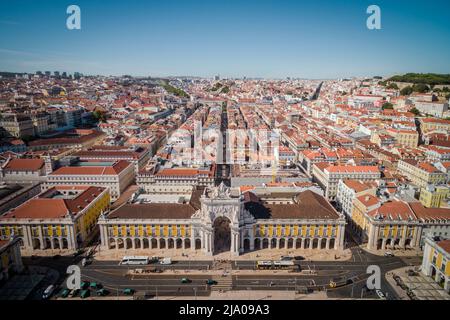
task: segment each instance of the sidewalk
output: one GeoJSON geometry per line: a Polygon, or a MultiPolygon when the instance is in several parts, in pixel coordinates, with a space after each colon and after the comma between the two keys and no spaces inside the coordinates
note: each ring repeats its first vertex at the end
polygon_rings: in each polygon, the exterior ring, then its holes
{"type": "Polygon", "coordinates": [[[394,290],[401,300],[411,300],[411,298],[407,295],[407,291],[402,289],[396,282],[393,277],[395,275],[399,276],[406,287],[414,293],[416,297],[420,300],[450,300],[450,295],[431,278],[424,275],[419,271],[416,276],[409,276],[406,271],[414,268],[409,266],[401,268],[390,271],[386,275],[386,279],[391,286],[394,290]]]}

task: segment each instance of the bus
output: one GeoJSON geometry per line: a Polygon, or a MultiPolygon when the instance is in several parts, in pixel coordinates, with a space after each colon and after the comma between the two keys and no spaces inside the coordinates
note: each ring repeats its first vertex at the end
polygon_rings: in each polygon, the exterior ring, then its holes
{"type": "Polygon", "coordinates": [[[297,265],[292,261],[284,261],[280,260],[282,261],[257,261],[256,267],[261,270],[264,269],[299,269],[299,266],[297,265]]]}
{"type": "Polygon", "coordinates": [[[258,268],[256,269],[271,269],[272,267],[272,261],[257,261],[256,267],[258,268]]]}
{"type": "Polygon", "coordinates": [[[149,260],[148,256],[124,256],[121,261],[120,264],[123,265],[145,265],[149,264],[149,260]]]}

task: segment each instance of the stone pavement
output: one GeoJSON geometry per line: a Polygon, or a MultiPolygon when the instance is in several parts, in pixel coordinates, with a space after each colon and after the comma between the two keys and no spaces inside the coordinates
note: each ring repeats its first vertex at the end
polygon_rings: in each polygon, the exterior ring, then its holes
{"type": "Polygon", "coordinates": [[[404,257],[417,256],[418,257],[423,255],[423,253],[420,249],[414,250],[416,249],[411,249],[403,250],[405,249],[400,250],[396,249],[376,250],[371,250],[367,249],[366,245],[362,245],[364,246],[359,246],[367,252],[372,254],[374,255],[383,256],[385,252],[390,252],[394,254],[396,256],[402,258],[400,257],[404,257]]]}
{"type": "Polygon", "coordinates": [[[420,300],[450,300],[450,295],[440,286],[431,278],[424,275],[419,271],[418,271],[416,276],[409,276],[406,271],[414,268],[409,267],[398,268],[386,274],[386,279],[397,294],[402,300],[410,300],[405,290],[404,290],[399,286],[397,284],[393,277],[395,275],[399,276],[407,288],[409,288],[416,296],[420,300]]]}
{"type": "Polygon", "coordinates": [[[29,266],[28,269],[21,274],[15,275],[10,279],[0,289],[0,300],[22,300],[26,299],[35,288],[52,283],[56,283],[59,277],[59,273],[55,270],[46,267],[38,266],[29,266]]]}

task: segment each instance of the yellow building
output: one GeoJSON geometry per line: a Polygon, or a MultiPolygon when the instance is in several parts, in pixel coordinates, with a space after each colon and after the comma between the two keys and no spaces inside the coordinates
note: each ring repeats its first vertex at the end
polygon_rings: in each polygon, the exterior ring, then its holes
{"type": "Polygon", "coordinates": [[[425,275],[431,277],[439,284],[450,294],[450,240],[434,240],[430,238],[425,238],[425,244],[424,253],[421,270],[425,275]]]}
{"type": "Polygon", "coordinates": [[[56,186],[31,199],[0,217],[0,238],[7,240],[13,235],[18,237],[21,248],[27,252],[31,251],[48,249],[57,250],[75,250],[88,241],[90,236],[96,227],[99,215],[109,210],[110,200],[109,189],[101,187],[77,186],[56,186]]]}
{"type": "Polygon", "coordinates": [[[421,119],[420,120],[420,124],[422,133],[426,133],[434,131],[446,132],[450,131],[450,120],[441,119],[433,118],[423,118],[421,119]]]}
{"type": "Polygon", "coordinates": [[[372,195],[363,195],[355,199],[353,209],[350,226],[354,234],[363,243],[367,243],[367,248],[371,250],[399,249],[412,248],[420,248],[424,241],[422,235],[425,233],[436,235],[447,231],[450,225],[450,210],[438,208],[427,208],[418,202],[408,202],[397,200],[388,201],[384,202],[372,195]]]}
{"type": "Polygon", "coordinates": [[[419,134],[417,131],[411,130],[387,129],[387,134],[390,135],[396,139],[396,143],[413,148],[418,146],[419,138],[419,134]]]}
{"type": "Polygon", "coordinates": [[[346,219],[338,213],[323,196],[309,190],[295,193],[288,197],[285,193],[276,192],[259,197],[252,191],[246,191],[243,195],[237,187],[233,192],[225,185],[212,188],[199,187],[192,192],[189,202],[161,203],[154,201],[147,203],[138,202],[124,205],[99,219],[101,236],[102,250],[161,249],[201,250],[206,256],[228,251],[234,256],[244,252],[265,249],[324,249],[343,250],[346,219]]]}
{"type": "Polygon", "coordinates": [[[426,188],[421,188],[419,201],[426,207],[433,208],[446,207],[450,196],[450,189],[447,185],[437,186],[430,185],[426,188]]]}
{"type": "Polygon", "coordinates": [[[445,184],[447,180],[447,174],[441,171],[437,168],[431,163],[427,162],[421,162],[411,159],[399,160],[397,168],[400,173],[405,176],[414,184],[420,187],[425,188],[429,185],[438,185],[445,184]]]}

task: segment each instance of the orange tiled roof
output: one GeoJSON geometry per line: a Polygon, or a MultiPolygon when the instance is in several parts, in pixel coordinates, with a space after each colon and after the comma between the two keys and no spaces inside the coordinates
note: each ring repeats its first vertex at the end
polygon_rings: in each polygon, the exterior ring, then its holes
{"type": "Polygon", "coordinates": [[[100,166],[78,167],[63,167],[58,169],[49,175],[55,176],[53,175],[117,175],[129,166],[130,162],[122,160],[117,162],[111,166],[100,166]]]}
{"type": "Polygon", "coordinates": [[[42,159],[19,159],[15,158],[10,160],[5,167],[6,170],[17,171],[36,171],[40,169],[44,166],[44,160],[42,159]]]}
{"type": "Polygon", "coordinates": [[[3,215],[0,220],[13,218],[18,219],[60,219],[65,217],[70,213],[75,215],[89,205],[98,195],[105,190],[105,188],[99,187],[87,187],[83,186],[79,187],[71,187],[67,186],[66,188],[78,190],[84,190],[74,198],[70,199],[54,198],[46,198],[54,191],[66,189],[64,187],[57,187],[50,189],[36,197],[28,201],[16,208],[3,215]]]}

